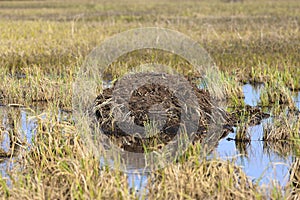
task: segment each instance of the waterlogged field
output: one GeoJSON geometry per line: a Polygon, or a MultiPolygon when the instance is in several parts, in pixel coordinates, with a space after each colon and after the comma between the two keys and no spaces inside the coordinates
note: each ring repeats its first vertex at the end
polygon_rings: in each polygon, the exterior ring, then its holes
{"type": "MultiPolygon", "coordinates": [[[[300,199],[300,142],[299,138],[300,130],[300,5],[298,0],[261,0],[227,1],[223,0],[201,1],[194,0],[184,1],[161,0],[147,1],[71,1],[45,1],[0,1],[0,170],[0,194],[2,198],[57,199],[217,199],[300,199]],[[234,117],[233,131],[224,135],[213,150],[203,160],[201,156],[201,142],[194,141],[180,159],[161,169],[152,173],[144,173],[142,168],[137,173],[113,169],[102,163],[100,158],[86,144],[75,124],[72,105],[73,87],[77,74],[88,54],[110,36],[133,28],[161,27],[179,31],[197,41],[209,54],[220,70],[218,74],[223,87],[224,110],[234,117]]],[[[105,72],[105,81],[115,82],[135,66],[150,62],[171,65],[191,81],[198,77],[186,61],[176,56],[158,51],[150,50],[131,53],[120,58],[105,72]]],[[[199,88],[204,86],[195,80],[199,88]]],[[[106,91],[103,87],[98,91],[106,91]]]]}

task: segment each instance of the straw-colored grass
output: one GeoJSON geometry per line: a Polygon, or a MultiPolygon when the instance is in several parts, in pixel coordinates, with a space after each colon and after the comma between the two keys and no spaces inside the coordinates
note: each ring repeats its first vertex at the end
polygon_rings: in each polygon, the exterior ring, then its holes
{"type": "MultiPolygon", "coordinates": [[[[59,98],[66,107],[71,105],[70,100],[64,98],[70,98],[71,87],[70,83],[76,75],[86,55],[104,40],[115,33],[132,28],[150,26],[157,26],[169,28],[183,32],[200,43],[209,53],[219,68],[229,73],[224,78],[225,84],[235,80],[257,82],[277,82],[278,77],[272,74],[278,74],[285,85],[294,90],[299,89],[299,55],[298,51],[299,37],[299,26],[296,19],[300,8],[296,1],[283,2],[274,0],[271,7],[267,1],[247,1],[230,4],[216,0],[211,2],[199,1],[192,1],[182,2],[180,8],[173,2],[168,0],[148,3],[137,1],[135,2],[92,2],[88,1],[82,2],[74,1],[67,3],[61,3],[49,1],[39,2],[0,2],[1,14],[0,26],[1,32],[0,59],[1,73],[4,84],[0,84],[0,90],[9,102],[22,102],[24,97],[28,103],[33,100],[48,100],[59,98]],[[23,80],[18,77],[25,77],[30,80],[23,80]],[[169,8],[162,10],[162,6],[169,8]]],[[[235,88],[229,86],[227,89],[236,103],[236,96],[240,95],[235,88]]],[[[274,96],[272,91],[269,96],[274,96]]]]}
{"type": "MultiPolygon", "coordinates": [[[[71,118],[64,121],[59,120],[57,110],[61,108],[72,110],[72,84],[84,60],[91,50],[116,33],[133,28],[152,26],[164,27],[179,31],[191,37],[206,49],[221,71],[219,72],[221,83],[224,87],[224,94],[233,108],[243,106],[240,82],[265,83],[265,88],[261,96],[261,105],[268,106],[282,103],[295,110],[291,97],[291,91],[300,90],[300,62],[299,45],[300,41],[299,22],[300,5],[297,0],[277,1],[262,0],[226,1],[219,0],[205,1],[190,0],[186,1],[159,0],[149,1],[134,0],[130,1],[105,0],[97,1],[86,0],[82,1],[75,0],[60,2],[48,0],[44,1],[0,1],[0,104],[16,106],[29,106],[37,102],[48,102],[44,115],[32,114],[37,126],[33,146],[19,141],[22,133],[18,133],[20,124],[18,113],[9,118],[15,127],[9,131],[4,127],[0,127],[0,139],[8,134],[12,141],[11,149],[5,153],[13,154],[15,147],[20,147],[16,157],[8,158],[14,163],[13,168],[7,167],[9,177],[2,174],[0,178],[0,194],[2,198],[22,199],[138,199],[137,193],[129,187],[126,174],[100,166],[99,160],[84,143],[71,118]]],[[[201,160],[197,150],[193,149],[186,158],[151,175],[147,187],[148,193],[141,198],[154,199],[262,199],[266,198],[281,199],[285,197],[297,199],[298,190],[294,183],[289,185],[285,196],[279,187],[273,185],[271,194],[261,188],[246,177],[245,173],[232,162],[221,161],[217,158],[210,160],[201,160]],[[295,192],[289,192],[292,187],[295,192]]],[[[270,141],[286,139],[299,142],[299,118],[278,117],[273,124],[266,128],[264,139],[270,141]]],[[[131,67],[150,60],[141,55],[132,54],[113,63],[107,77],[113,79],[127,72],[131,67]],[[132,59],[141,56],[140,60],[132,59]]],[[[180,68],[185,75],[192,77],[194,72],[187,68],[188,64],[180,58],[157,52],[152,55],[150,61],[157,61],[180,68]]],[[[297,175],[299,166],[296,161],[291,173],[297,175]]],[[[247,134],[241,129],[240,138],[248,138],[247,134]]],[[[299,157],[299,150],[294,149],[295,155],[299,157]]]]}

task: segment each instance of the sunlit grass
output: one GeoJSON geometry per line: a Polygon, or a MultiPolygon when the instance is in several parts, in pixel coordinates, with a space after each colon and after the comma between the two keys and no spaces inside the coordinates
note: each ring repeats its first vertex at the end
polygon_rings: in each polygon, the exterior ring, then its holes
{"type": "MultiPolygon", "coordinates": [[[[61,108],[72,110],[72,83],[87,55],[104,40],[116,33],[137,27],[156,26],[177,30],[189,36],[205,48],[221,71],[217,73],[224,90],[221,97],[226,99],[231,107],[238,108],[245,107],[242,97],[241,83],[264,83],[264,88],[261,93],[260,106],[273,106],[272,115],[276,116],[271,124],[264,128],[264,139],[272,143],[267,147],[286,157],[292,150],[299,157],[299,115],[286,116],[281,106],[286,106],[291,110],[296,110],[292,98],[292,91],[300,90],[300,63],[299,44],[300,40],[299,23],[300,4],[297,0],[279,1],[241,1],[233,2],[217,0],[209,1],[199,1],[191,0],[179,2],[168,0],[147,2],[138,0],[121,2],[116,0],[99,2],[85,0],[84,2],[76,1],[65,2],[43,1],[0,1],[0,104],[8,105],[16,104],[29,106],[36,102],[48,102],[48,107],[42,116],[33,112],[32,117],[36,122],[37,126],[32,148],[28,149],[28,144],[21,141],[18,129],[20,116],[16,113],[10,113],[9,120],[13,122],[13,128],[9,132],[0,126],[1,139],[7,133],[13,142],[9,151],[3,153],[2,157],[10,157],[16,152],[16,159],[19,164],[8,170],[10,182],[5,176],[0,176],[0,193],[2,197],[37,199],[48,198],[67,199],[138,199],[136,191],[129,187],[126,174],[116,170],[112,170],[100,165],[99,160],[84,143],[71,117],[64,121],[59,120],[57,111],[61,108]],[[285,144],[277,146],[276,142],[289,141],[295,143],[287,148],[285,144]]],[[[174,163],[152,175],[147,186],[148,192],[147,199],[192,199],[197,198],[236,199],[264,199],[268,197],[276,199],[284,198],[297,199],[299,191],[299,160],[295,159],[291,172],[291,180],[285,195],[277,185],[272,186],[271,194],[250,181],[243,171],[234,165],[234,161],[221,161],[217,158],[206,160],[199,160],[199,145],[194,145],[178,163],[174,163]]],[[[188,78],[192,78],[195,74],[190,65],[182,58],[158,51],[144,51],[125,55],[111,65],[107,72],[107,79],[114,80],[135,67],[148,62],[161,63],[172,66],[188,78]]],[[[250,139],[245,124],[240,124],[236,140],[250,139]]],[[[149,126],[150,133],[154,126],[149,126]]]]}

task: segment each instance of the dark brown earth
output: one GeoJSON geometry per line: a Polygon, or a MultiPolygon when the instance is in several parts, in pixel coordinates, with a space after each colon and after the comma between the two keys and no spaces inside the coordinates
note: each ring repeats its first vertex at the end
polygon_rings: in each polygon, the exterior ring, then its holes
{"type": "MultiPolygon", "coordinates": [[[[180,100],[176,97],[175,92],[170,90],[164,86],[154,83],[147,83],[131,92],[129,101],[127,105],[120,103],[120,99],[113,99],[113,92],[116,86],[116,83],[110,88],[104,89],[102,93],[96,98],[93,111],[103,133],[111,138],[121,148],[128,151],[139,152],[144,152],[145,148],[149,151],[161,148],[163,146],[172,140],[176,135],[182,122],[181,119],[182,110],[180,100]],[[127,113],[122,113],[124,117],[129,116],[127,123],[137,125],[141,127],[145,127],[145,124],[149,124],[151,116],[155,111],[151,110],[152,105],[159,105],[164,121],[163,125],[156,134],[148,137],[143,137],[137,132],[127,133],[129,132],[121,129],[115,121],[112,114],[113,109],[120,108],[128,106],[127,113]]],[[[239,110],[232,113],[229,113],[222,109],[214,107],[210,94],[207,90],[199,89],[195,84],[190,83],[193,91],[196,96],[200,111],[198,117],[198,124],[189,124],[189,126],[197,126],[194,132],[191,137],[193,141],[202,141],[207,134],[207,127],[214,123],[213,115],[222,119],[221,129],[222,129],[218,139],[225,137],[229,132],[233,132],[233,127],[240,123],[239,116],[247,113],[249,124],[258,124],[264,118],[269,116],[263,113],[260,109],[256,107],[246,106],[243,110],[239,110]]],[[[126,91],[127,87],[122,85],[120,89],[126,91]]],[[[185,112],[190,109],[189,105],[183,104],[188,107],[185,112]]],[[[131,130],[130,126],[127,130],[131,130]]]]}

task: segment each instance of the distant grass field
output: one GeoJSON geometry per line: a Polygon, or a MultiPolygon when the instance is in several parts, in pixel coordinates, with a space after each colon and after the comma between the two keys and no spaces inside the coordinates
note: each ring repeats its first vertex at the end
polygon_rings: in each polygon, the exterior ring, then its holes
{"type": "Polygon", "coordinates": [[[62,94],[71,94],[69,82],[71,82],[87,54],[105,39],[114,34],[132,28],[151,26],[165,27],[183,32],[199,42],[207,50],[222,71],[227,71],[237,80],[245,82],[250,81],[255,82],[272,81],[272,75],[280,71],[280,77],[288,87],[296,90],[300,89],[299,79],[300,75],[299,32],[299,3],[295,1],[246,1],[234,3],[228,3],[221,1],[186,1],[181,3],[173,1],[153,1],[145,3],[144,1],[132,1],[124,2],[110,1],[96,3],[87,1],[83,2],[27,1],[2,1],[0,5],[0,21],[1,37],[0,56],[1,72],[4,76],[4,83],[0,87],[4,97],[10,101],[17,102],[36,100],[61,99],[64,105],[70,106],[70,100],[63,100],[62,94]],[[31,77],[31,75],[42,76],[47,79],[39,84],[38,81],[25,79],[20,81],[17,76],[31,77]],[[35,88],[35,94],[32,94],[32,90],[27,88],[35,88]],[[61,95],[56,89],[60,87],[61,95]]]}
{"type": "MultiPolygon", "coordinates": [[[[247,0],[241,1],[203,0],[155,0],[151,1],[133,0],[120,1],[114,0],[88,1],[58,1],[46,0],[44,1],[0,1],[0,103],[5,105],[12,104],[20,104],[28,106],[35,102],[48,102],[49,106],[44,112],[49,114],[47,118],[36,116],[38,127],[38,133],[34,148],[30,151],[23,152],[19,161],[21,165],[10,171],[11,184],[7,184],[4,177],[0,177],[0,193],[3,197],[37,199],[51,198],[64,199],[99,199],[103,198],[124,199],[137,199],[136,193],[129,188],[125,174],[99,167],[99,162],[83,144],[79,134],[71,120],[64,122],[57,122],[57,108],[72,110],[72,84],[80,67],[91,50],[99,45],[106,39],[115,34],[129,29],[141,27],[163,27],[179,31],[191,37],[206,49],[221,70],[222,79],[227,88],[228,99],[233,106],[241,104],[240,93],[241,87],[238,83],[265,83],[267,89],[262,94],[261,105],[268,106],[282,99],[292,109],[290,92],[300,90],[300,0],[247,0]]],[[[223,162],[217,158],[212,161],[199,162],[197,158],[198,149],[194,147],[186,160],[157,172],[148,182],[149,199],[190,199],[211,197],[217,199],[265,199],[298,198],[299,187],[289,183],[285,193],[276,184],[272,187],[271,194],[249,181],[242,170],[234,166],[234,162],[223,162]]],[[[295,178],[299,172],[299,162],[297,160],[294,166],[295,178]]],[[[118,70],[112,70],[112,77],[118,77],[118,70]]],[[[292,131],[300,128],[297,123],[292,131]]]]}
{"type": "MultiPolygon", "coordinates": [[[[0,90],[4,92],[5,97],[19,99],[14,101],[22,102],[20,94],[29,93],[26,89],[26,85],[37,88],[37,94],[40,98],[27,95],[26,99],[51,99],[61,95],[51,91],[41,95],[38,90],[45,87],[49,90],[62,85],[61,78],[65,79],[68,85],[78,70],[86,55],[105,39],[114,34],[132,28],[150,26],[156,26],[169,28],[183,32],[199,42],[207,50],[219,67],[233,75],[235,79],[245,82],[250,81],[254,82],[271,81],[273,74],[279,71],[281,77],[287,86],[296,90],[300,89],[300,63],[299,46],[300,42],[299,25],[299,3],[295,1],[247,1],[235,3],[228,3],[220,1],[187,1],[179,3],[172,1],[152,1],[148,3],[141,1],[131,1],[119,3],[115,1],[94,3],[87,1],[83,2],[27,1],[15,2],[0,2],[1,11],[0,16],[1,42],[0,53],[1,74],[11,74],[11,79],[4,81],[14,88],[10,88],[5,84],[0,85],[0,90]],[[42,76],[46,75],[48,81],[43,82],[51,85],[40,85],[31,80],[24,80],[23,88],[16,84],[15,76],[31,74],[38,73],[42,76]],[[38,71],[32,70],[34,66],[38,71]]],[[[61,89],[70,94],[70,88],[67,86],[61,89]]],[[[70,105],[69,101],[63,104],[70,105]]]]}

